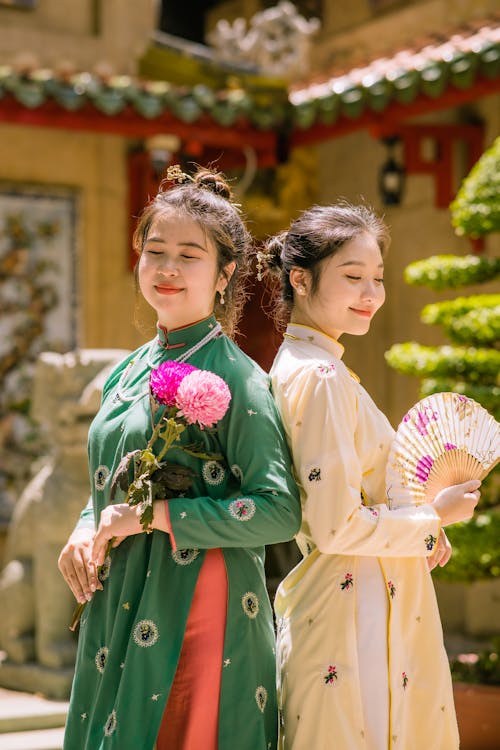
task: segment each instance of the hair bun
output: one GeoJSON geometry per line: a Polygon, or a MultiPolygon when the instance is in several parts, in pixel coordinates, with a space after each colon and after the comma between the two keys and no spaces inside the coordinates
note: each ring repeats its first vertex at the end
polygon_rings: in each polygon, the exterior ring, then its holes
{"type": "Polygon", "coordinates": [[[232,193],[227,181],[218,173],[205,169],[201,169],[193,176],[194,183],[196,187],[201,187],[210,191],[229,201],[232,201],[232,193]]]}
{"type": "Polygon", "coordinates": [[[273,269],[280,269],[283,267],[282,256],[288,232],[286,230],[268,239],[265,244],[264,257],[268,268],[273,269]]]}

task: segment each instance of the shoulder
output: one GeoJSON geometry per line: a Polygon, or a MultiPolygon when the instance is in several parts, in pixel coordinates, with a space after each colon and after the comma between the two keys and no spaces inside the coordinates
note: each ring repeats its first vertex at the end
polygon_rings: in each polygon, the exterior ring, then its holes
{"type": "Polygon", "coordinates": [[[343,386],[354,389],[356,384],[342,361],[326,351],[314,346],[310,346],[302,342],[296,343],[284,342],[280,348],[273,363],[270,374],[273,391],[284,390],[291,388],[326,388],[343,386]]]}
{"type": "Polygon", "coordinates": [[[268,387],[269,385],[269,375],[251,358],[240,349],[240,348],[233,340],[226,336],[221,336],[216,343],[217,347],[215,352],[217,369],[219,375],[237,387],[246,386],[253,384],[268,387]]]}
{"type": "Polygon", "coordinates": [[[137,359],[142,359],[146,357],[152,342],[150,341],[142,345],[119,361],[113,368],[106,379],[103,390],[103,397],[116,385],[124,371],[130,364],[133,361],[137,359]]]}

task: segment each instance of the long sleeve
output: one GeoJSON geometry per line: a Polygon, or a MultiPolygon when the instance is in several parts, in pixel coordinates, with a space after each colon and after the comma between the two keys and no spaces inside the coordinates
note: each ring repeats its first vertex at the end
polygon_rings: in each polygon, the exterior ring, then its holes
{"type": "Polygon", "coordinates": [[[93,502],[92,496],[90,496],[88,501],[86,505],[83,509],[81,513],[78,521],[74,529],[89,528],[95,529],[94,513],[93,502]]]}
{"type": "MultiPolygon", "coordinates": [[[[377,446],[377,417],[386,420],[373,404],[373,413],[366,414],[366,403],[361,404],[362,390],[339,361],[338,367],[306,366],[289,381],[280,399],[285,423],[289,433],[296,474],[305,494],[304,520],[313,541],[322,553],[333,554],[396,557],[429,556],[433,549],[440,530],[439,518],[432,507],[426,506],[389,510],[385,503],[385,497],[376,498],[369,508],[360,503],[365,469],[360,458],[377,446]]],[[[383,470],[383,459],[378,458],[378,471],[383,470]]]]}
{"type": "Polygon", "coordinates": [[[229,497],[215,497],[205,496],[190,498],[179,497],[168,501],[169,517],[172,529],[172,540],[179,548],[254,547],[289,540],[296,534],[300,526],[301,513],[298,489],[293,479],[290,456],[279,417],[269,390],[268,381],[264,374],[255,368],[251,370],[248,366],[235,372],[230,381],[232,396],[230,409],[218,428],[219,441],[228,468],[240,481],[240,491],[229,497]]]}

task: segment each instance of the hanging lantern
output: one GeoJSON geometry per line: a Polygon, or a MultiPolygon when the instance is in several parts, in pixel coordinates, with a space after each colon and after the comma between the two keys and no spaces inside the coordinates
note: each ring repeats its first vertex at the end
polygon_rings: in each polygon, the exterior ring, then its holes
{"type": "Polygon", "coordinates": [[[397,160],[394,154],[394,149],[400,139],[397,136],[382,139],[388,150],[387,159],[381,167],[379,173],[379,190],[382,202],[384,206],[395,205],[399,205],[401,202],[404,188],[405,176],[405,171],[403,167],[397,160]]]}

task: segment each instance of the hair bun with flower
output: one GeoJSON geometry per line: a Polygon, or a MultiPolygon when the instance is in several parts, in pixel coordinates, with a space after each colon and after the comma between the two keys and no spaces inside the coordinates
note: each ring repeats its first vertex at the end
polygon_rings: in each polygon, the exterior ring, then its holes
{"type": "Polygon", "coordinates": [[[256,252],[257,264],[257,278],[261,282],[265,271],[277,272],[281,272],[283,265],[282,258],[282,254],[285,244],[287,236],[287,231],[283,231],[267,240],[263,248],[256,252]]]}
{"type": "Polygon", "coordinates": [[[192,186],[205,189],[232,203],[233,201],[233,195],[230,187],[227,182],[221,174],[215,171],[200,167],[196,173],[192,176],[182,171],[180,164],[172,165],[167,168],[166,177],[168,181],[174,182],[182,185],[189,182],[192,186]]]}

